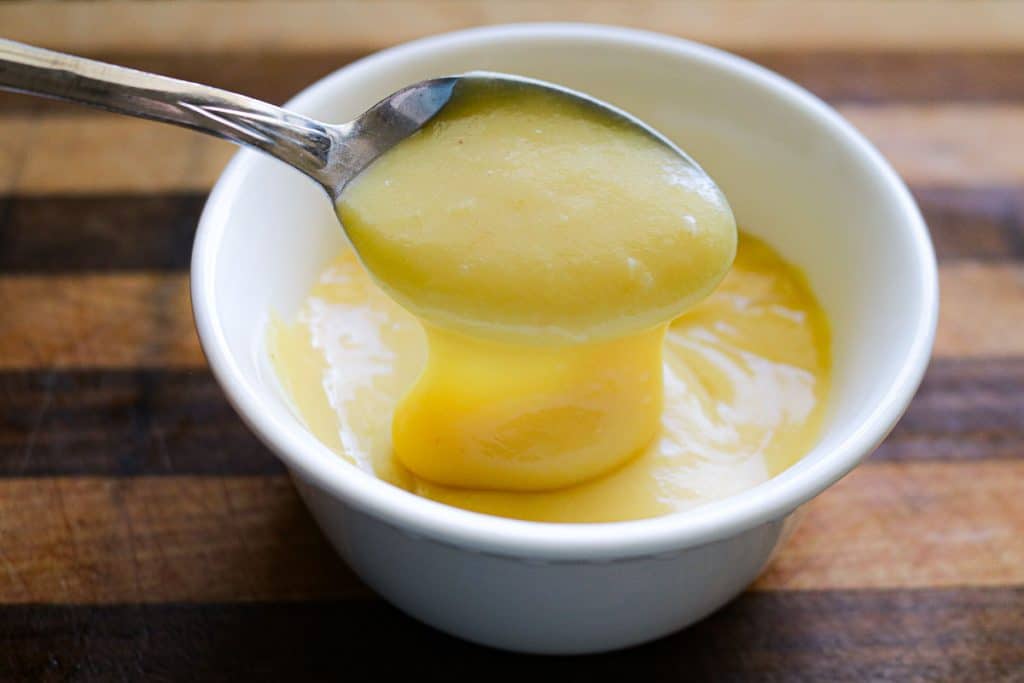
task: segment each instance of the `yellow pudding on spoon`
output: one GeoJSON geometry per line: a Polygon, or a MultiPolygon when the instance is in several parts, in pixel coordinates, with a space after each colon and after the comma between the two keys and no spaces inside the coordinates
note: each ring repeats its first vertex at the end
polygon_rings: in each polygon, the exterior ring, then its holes
{"type": "Polygon", "coordinates": [[[707,176],[669,147],[642,130],[553,92],[502,87],[455,100],[422,129],[383,155],[342,193],[337,212],[360,258],[388,294],[423,321],[429,351],[425,369],[394,410],[393,447],[396,458],[419,478],[440,486],[509,491],[545,491],[576,484],[613,470],[641,452],[658,433],[662,409],[662,342],[668,322],[711,292],[728,271],[736,249],[736,227],[727,202],[707,176]]]}
{"type": "Polygon", "coordinates": [[[678,152],[631,123],[554,92],[501,84],[455,99],[419,131],[384,154],[342,191],[337,212],[357,253],[385,291],[422,320],[462,332],[528,344],[571,343],[618,336],[663,324],[708,294],[727,272],[736,249],[736,225],[724,196],[705,173],[678,152]]]}

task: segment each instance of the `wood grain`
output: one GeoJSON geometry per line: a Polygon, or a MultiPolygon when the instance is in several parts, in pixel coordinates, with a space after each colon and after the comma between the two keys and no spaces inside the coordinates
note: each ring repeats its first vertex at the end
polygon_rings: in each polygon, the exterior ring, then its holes
{"type": "MultiPolygon", "coordinates": [[[[183,274],[127,273],[123,274],[37,275],[0,276],[0,344],[0,370],[87,367],[114,368],[192,368],[206,366],[192,323],[187,277],[183,274]]],[[[1024,355],[1024,335],[1018,334],[1018,321],[1024,318],[1024,264],[953,262],[940,267],[940,285],[943,299],[935,350],[937,357],[996,357],[1024,355]]]]}
{"type": "Polygon", "coordinates": [[[227,142],[173,126],[108,114],[91,114],[83,116],[12,116],[0,118],[0,148],[9,161],[0,163],[0,174],[7,166],[5,194],[95,193],[130,192],[138,193],[209,189],[237,147],[227,142]]]}
{"type": "Polygon", "coordinates": [[[1024,358],[976,359],[952,357],[934,360],[907,412],[871,459],[896,461],[925,460],[1011,459],[1024,457],[1024,358]]]}
{"type": "Polygon", "coordinates": [[[29,116],[19,116],[17,117],[4,117],[0,126],[0,194],[7,195],[13,190],[15,183],[28,159],[32,148],[28,141],[34,139],[34,132],[38,124],[37,120],[29,116]]]}
{"type": "MultiPolygon", "coordinates": [[[[321,52],[307,53],[251,50],[207,53],[185,52],[140,52],[82,53],[88,58],[230,90],[273,103],[283,103],[300,90],[336,70],[366,55],[366,51],[347,48],[343,43],[321,52]]],[[[44,114],[48,116],[86,114],[95,111],[83,106],[16,93],[0,92],[0,112],[44,114]]],[[[971,74],[975,74],[974,67],[990,61],[1008,66],[1016,60],[1016,52],[998,53],[964,54],[971,74]]],[[[998,94],[994,83],[988,88],[982,84],[980,100],[1004,100],[1017,90],[1012,75],[1007,82],[1001,83],[998,94]]],[[[993,81],[978,74],[982,83],[993,81]]],[[[903,58],[897,57],[896,62],[904,62],[903,58]]]]}
{"type": "Polygon", "coordinates": [[[1024,355],[1024,335],[1020,334],[1020,321],[1024,319],[1024,269],[1013,265],[972,263],[966,262],[939,268],[941,306],[940,317],[934,352],[935,356],[950,356],[971,357],[1024,355]]]}
{"type": "Polygon", "coordinates": [[[312,523],[286,477],[182,477],[103,479],[85,477],[0,481],[0,535],[3,539],[0,603],[96,603],[188,601],[235,601],[364,595],[368,594],[332,551],[312,523]]]}
{"type": "MultiPolygon", "coordinates": [[[[171,126],[105,114],[71,115],[36,117],[31,114],[7,114],[0,117],[0,194],[43,195],[66,193],[126,193],[207,191],[236,149],[232,144],[171,126]]],[[[935,186],[944,188],[1013,187],[1024,184],[1024,157],[1016,152],[1024,141],[1024,104],[960,104],[934,105],[895,104],[882,106],[847,104],[837,108],[876,144],[907,182],[918,187],[935,186]]]]}
{"type": "Polygon", "coordinates": [[[91,475],[123,477],[145,475],[227,475],[284,474],[283,465],[244,427],[208,370],[153,370],[17,371],[0,373],[0,477],[91,475]]]}
{"type": "Polygon", "coordinates": [[[187,276],[183,275],[123,274],[117,275],[83,274],[72,276],[14,276],[0,277],[0,360],[0,369],[75,367],[203,367],[205,363],[193,325],[187,276]]]}
{"type": "Polygon", "coordinates": [[[739,54],[795,81],[824,99],[836,103],[872,103],[878,105],[913,102],[939,105],[954,102],[1018,102],[1024,99],[1024,43],[1020,43],[1013,50],[980,52],[943,50],[886,51],[875,48],[860,51],[838,50],[834,48],[807,50],[786,49],[743,51],[739,54]]]}
{"type": "MultiPolygon", "coordinates": [[[[132,270],[187,270],[190,260],[192,243],[206,196],[200,193],[175,194],[52,195],[36,197],[10,196],[0,200],[0,272],[7,273],[132,270]]],[[[977,230],[986,244],[1000,241],[986,225],[977,230]]],[[[958,226],[972,218],[952,221],[958,226]]]]}
{"type": "MultiPolygon", "coordinates": [[[[784,49],[742,50],[738,54],[793,80],[825,99],[834,103],[892,104],[897,103],[1024,102],[1024,49],[982,52],[949,50],[908,52],[874,49],[859,51],[828,49],[798,50],[784,49]]],[[[98,60],[232,90],[270,102],[283,103],[302,88],[368,53],[339,44],[321,52],[294,52],[286,50],[202,53],[156,52],[103,53],[86,55],[98,60]]],[[[0,112],[57,115],[88,114],[91,110],[84,107],[20,94],[0,92],[0,112]]]]}
{"type": "Polygon", "coordinates": [[[912,191],[928,225],[937,256],[940,261],[960,258],[978,260],[1024,260],[1024,187],[963,188],[951,187],[912,187],[912,191]]]}
{"type": "MultiPolygon", "coordinates": [[[[364,589],[329,551],[285,477],[169,477],[0,479],[0,523],[5,581],[0,582],[0,603],[90,603],[267,600],[362,595],[364,589]]],[[[1024,583],[1024,504],[1018,492],[1024,475],[1024,461],[966,463],[874,463],[863,466],[809,505],[802,525],[757,586],[757,590],[1014,585],[1024,583]]]]}
{"type": "Polygon", "coordinates": [[[0,648],[0,668],[18,680],[269,680],[479,680],[482,671],[495,680],[549,679],[674,681],[685,680],[744,681],[1017,681],[1024,662],[1018,616],[1024,608],[1024,588],[750,593],[686,631],[641,647],[599,656],[567,658],[517,656],[467,644],[420,625],[378,601],[210,605],[0,606],[0,643],[17,643],[17,647],[0,648]]]}
{"type": "MultiPolygon", "coordinates": [[[[301,53],[276,50],[204,53],[188,52],[134,52],[90,53],[81,55],[97,60],[185,80],[198,82],[240,93],[269,102],[281,104],[305,87],[336,70],[368,54],[365,50],[354,50],[341,43],[319,52],[301,53]]],[[[0,92],[0,114],[31,113],[37,115],[86,115],[95,111],[83,106],[16,93],[0,92]]],[[[1018,90],[1011,75],[1007,82],[992,85],[990,90],[981,85],[981,100],[1005,100],[1018,90]]],[[[1018,59],[1015,52],[963,54],[972,66],[993,60],[1010,66],[1018,59]]],[[[970,72],[978,76],[982,84],[993,81],[970,68],[970,72]]],[[[906,59],[897,55],[896,62],[902,62],[906,59]]],[[[1024,53],[1019,60],[1024,62],[1024,53]]]]}
{"type": "Polygon", "coordinates": [[[1015,151],[1024,140],[1024,108],[1013,105],[952,104],[943,106],[915,105],[886,106],[880,107],[853,105],[840,107],[839,111],[875,144],[905,179],[915,185],[963,186],[1012,185],[1024,183],[1024,158],[1015,151]]]}
{"type": "Polygon", "coordinates": [[[626,3],[619,0],[567,0],[563,2],[479,0],[378,0],[372,3],[358,0],[288,2],[247,1],[243,16],[234,2],[67,2],[37,5],[30,2],[10,2],[0,5],[0,24],[11,38],[73,52],[141,50],[179,52],[286,49],[297,51],[320,51],[342,45],[368,50],[435,33],[479,25],[529,21],[587,21],[654,30],[729,48],[883,48],[906,50],[940,47],[972,50],[1019,49],[1024,42],[1024,6],[996,0],[973,2],[968,13],[956,0],[906,0],[897,4],[881,0],[826,0],[810,3],[788,0],[703,0],[687,3],[659,0],[626,3]]]}
{"type": "MultiPolygon", "coordinates": [[[[282,475],[283,465],[242,425],[208,370],[127,370],[0,371],[0,477],[42,477],[84,475],[111,477],[209,475],[282,475]]],[[[872,461],[929,461],[1012,460],[1024,458],[1024,359],[973,359],[952,358],[935,360],[905,417],[873,456],[872,461]]]]}
{"type": "Polygon", "coordinates": [[[1024,504],[1019,494],[1019,482],[1024,480],[1024,462],[927,463],[872,463],[860,468],[809,504],[804,519],[767,573],[757,582],[758,589],[875,588],[975,585],[1015,585],[1024,583],[1024,504]]]}
{"type": "MultiPolygon", "coordinates": [[[[0,197],[0,273],[64,273],[84,271],[183,270],[188,269],[192,242],[205,198],[200,192],[159,194],[71,194],[0,197]]],[[[1024,188],[923,188],[912,188],[928,224],[940,260],[965,259],[992,261],[1024,260],[1024,188]]]]}
{"type": "Polygon", "coordinates": [[[1024,3],[936,1],[610,0],[375,0],[76,2],[0,2],[0,32],[10,37],[231,88],[277,102],[346,62],[409,38],[469,26],[526,20],[573,19],[648,28],[726,47],[789,76],[831,102],[875,143],[910,184],[930,225],[941,263],[942,310],[934,362],[906,416],[871,460],[805,507],[803,523],[753,590],[691,629],[644,647],[592,658],[525,658],[478,648],[419,625],[376,599],[334,554],[308,517],[278,461],[241,426],[206,368],[192,326],[185,269],[201,200],[235,148],[191,133],[10,94],[0,94],[0,680],[302,680],[383,678],[450,679],[571,677],[597,680],[1024,681],[1024,334],[1024,3]]]}

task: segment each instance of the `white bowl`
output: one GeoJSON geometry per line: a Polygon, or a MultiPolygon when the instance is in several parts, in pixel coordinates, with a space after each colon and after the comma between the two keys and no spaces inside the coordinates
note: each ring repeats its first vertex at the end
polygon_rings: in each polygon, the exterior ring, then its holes
{"type": "Polygon", "coordinates": [[[843,476],[875,448],[905,410],[924,372],[932,347],[938,304],[936,265],[927,229],[906,187],[875,149],[831,108],[792,83],[745,60],[702,45],[650,33],[599,26],[552,24],[482,28],[433,37],[381,52],[341,69],[302,92],[287,106],[327,121],[347,121],[391,91],[420,79],[478,69],[518,73],[563,84],[618,104],[672,137],[699,161],[724,189],[742,227],[764,238],[804,270],[833,325],[834,378],[826,427],[816,448],[784,473],[749,491],[689,512],[638,521],[596,524],[541,524],[487,516],[431,502],[371,477],[326,448],[293,416],[266,364],[262,343],[268,311],[293,314],[318,272],[344,244],[328,201],[312,182],[272,159],[244,150],[233,159],[211,194],[200,222],[192,262],[192,295],[197,328],[212,370],[243,419],[289,468],[299,491],[326,535],[364,581],[408,614],[447,632],[490,646],[539,653],[586,653],[619,648],[656,638],[696,621],[735,596],[760,573],[788,531],[794,510],[843,476]]]}

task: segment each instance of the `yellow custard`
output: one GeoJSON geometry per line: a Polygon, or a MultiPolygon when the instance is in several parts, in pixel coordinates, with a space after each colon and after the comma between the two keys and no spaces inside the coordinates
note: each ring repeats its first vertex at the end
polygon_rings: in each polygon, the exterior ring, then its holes
{"type": "MultiPolygon", "coordinates": [[[[319,278],[294,322],[271,324],[268,341],[272,363],[295,408],[314,434],[330,448],[382,479],[426,497],[471,510],[522,519],[553,522],[603,522],[651,517],[691,508],[745,490],[781,472],[810,450],[818,438],[829,384],[830,353],[827,321],[802,276],[763,242],[743,234],[731,272],[710,296],[670,323],[658,360],[662,370],[664,396],[654,438],[623,466],[580,484],[551,491],[500,491],[442,486],[414,475],[395,458],[392,445],[392,417],[403,396],[414,386],[427,361],[427,339],[421,323],[374,284],[350,251],[345,251],[319,278]]],[[[480,370],[500,378],[517,374],[488,364],[480,370]]]]}
{"type": "Polygon", "coordinates": [[[699,169],[641,129],[555,93],[500,85],[465,91],[419,132],[386,153],[344,190],[337,212],[360,258],[388,294],[425,323],[429,353],[425,369],[394,410],[393,447],[397,459],[421,479],[443,486],[504,491],[546,491],[577,484],[611,471],[640,453],[657,435],[662,407],[662,344],[667,322],[707,295],[727,273],[736,249],[736,227],[725,197],[699,169]]]}

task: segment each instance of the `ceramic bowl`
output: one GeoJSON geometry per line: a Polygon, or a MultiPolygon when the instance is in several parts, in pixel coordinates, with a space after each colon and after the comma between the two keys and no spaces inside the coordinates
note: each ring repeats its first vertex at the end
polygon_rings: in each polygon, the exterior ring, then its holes
{"type": "Polygon", "coordinates": [[[722,186],[742,227],[766,240],[804,271],[832,323],[834,376],[824,433],[814,449],[784,473],[739,495],[687,512],[638,521],[594,524],[548,524],[517,521],[474,513],[426,500],[374,478],[321,445],[291,411],[268,367],[262,341],[269,311],[293,315],[317,274],[345,243],[324,193],[299,173],[255,152],[241,151],[227,167],[210,196],[200,222],[192,262],[192,293],[196,325],[212,370],[241,417],[282,460],[323,532],[364,581],[403,611],[450,634],[495,647],[538,653],[584,653],[620,648],[662,636],[702,618],[738,594],[757,577],[785,537],[795,511],[856,466],[884,438],[905,409],[922,377],[933,343],[938,301],[935,257],[926,226],[906,186],[874,148],[834,110],[790,81],[726,52],[664,35],[601,26],[543,24],[490,27],[431,37],[383,51],[341,69],[303,91],[286,106],[329,122],[347,121],[385,95],[419,79],[479,69],[516,73],[563,84],[602,98],[642,118],[681,144],[722,186]]]}

